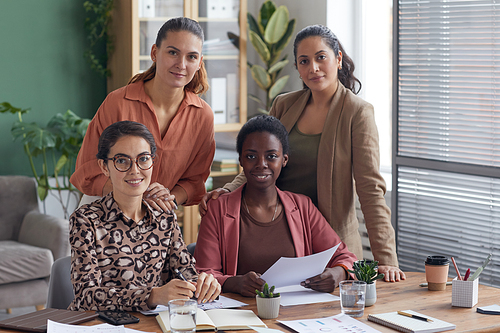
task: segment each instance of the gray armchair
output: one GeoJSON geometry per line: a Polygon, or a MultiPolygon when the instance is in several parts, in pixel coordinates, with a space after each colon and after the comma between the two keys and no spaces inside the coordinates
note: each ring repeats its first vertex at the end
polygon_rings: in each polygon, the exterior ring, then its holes
{"type": "Polygon", "coordinates": [[[0,176],[0,309],[6,309],[9,314],[11,308],[29,306],[35,306],[39,309],[43,308],[48,295],[48,283],[52,265],[55,259],[70,255],[69,236],[69,221],[40,213],[38,209],[37,192],[35,180],[24,176],[0,176]]]}

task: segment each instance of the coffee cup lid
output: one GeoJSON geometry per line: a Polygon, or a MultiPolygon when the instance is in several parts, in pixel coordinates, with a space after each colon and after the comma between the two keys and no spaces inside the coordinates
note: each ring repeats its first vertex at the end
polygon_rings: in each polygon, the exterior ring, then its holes
{"type": "Polygon", "coordinates": [[[443,256],[428,256],[425,262],[425,264],[432,265],[444,265],[449,264],[449,261],[447,257],[443,256]]]}

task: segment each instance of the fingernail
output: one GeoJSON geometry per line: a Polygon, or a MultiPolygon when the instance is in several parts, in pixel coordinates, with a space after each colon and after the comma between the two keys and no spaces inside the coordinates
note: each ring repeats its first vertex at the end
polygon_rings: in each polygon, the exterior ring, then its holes
{"type": "Polygon", "coordinates": [[[148,198],[152,195],[149,194],[148,193],[146,197],[148,198]]]}
{"type": "Polygon", "coordinates": [[[175,209],[177,210],[178,208],[178,206],[174,204],[175,209]]]}
{"type": "Polygon", "coordinates": [[[153,198],[156,198],[156,195],[153,195],[153,198]]]}

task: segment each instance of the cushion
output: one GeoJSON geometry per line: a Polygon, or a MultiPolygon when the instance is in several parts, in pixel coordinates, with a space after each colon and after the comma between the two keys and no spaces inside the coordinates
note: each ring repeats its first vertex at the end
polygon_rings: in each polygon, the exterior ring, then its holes
{"type": "Polygon", "coordinates": [[[43,278],[50,276],[51,267],[53,263],[53,259],[52,252],[48,249],[33,246],[19,243],[14,241],[0,241],[0,284],[25,281],[34,279],[43,278]]]}

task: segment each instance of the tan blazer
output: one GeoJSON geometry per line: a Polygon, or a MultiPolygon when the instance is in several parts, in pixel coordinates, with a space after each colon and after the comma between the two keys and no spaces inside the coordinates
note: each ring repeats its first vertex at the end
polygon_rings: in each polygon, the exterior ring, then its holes
{"type": "MultiPolygon", "coordinates": [[[[384,197],[386,190],[385,182],[379,172],[380,161],[379,152],[378,133],[375,122],[373,106],[355,95],[339,82],[339,87],[333,98],[325,123],[319,145],[317,167],[318,208],[332,227],[347,245],[349,250],[359,258],[363,258],[361,240],[358,230],[358,222],[355,210],[355,194],[357,193],[365,219],[373,255],[380,265],[398,266],[395,242],[395,233],[391,223],[390,210],[386,204],[384,197]]],[[[290,132],[304,110],[311,94],[309,88],[277,96],[269,113],[279,119],[290,132]]],[[[241,185],[244,181],[240,174],[232,183],[224,185],[228,190],[232,191],[241,185]]]]}

